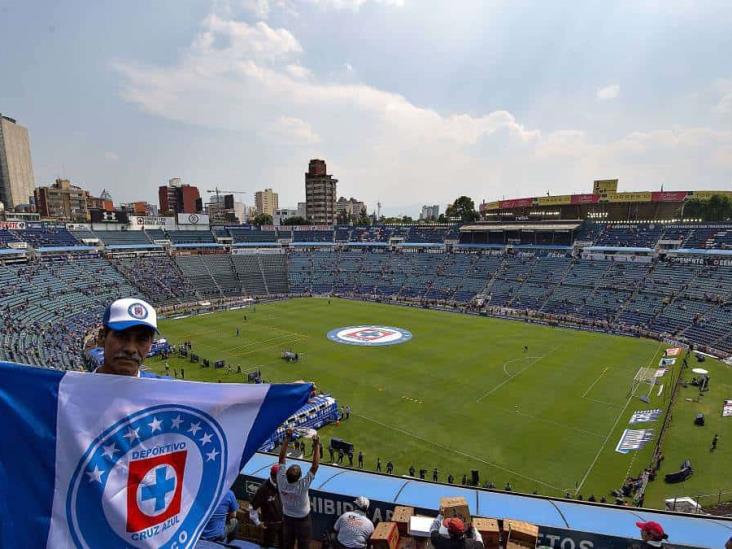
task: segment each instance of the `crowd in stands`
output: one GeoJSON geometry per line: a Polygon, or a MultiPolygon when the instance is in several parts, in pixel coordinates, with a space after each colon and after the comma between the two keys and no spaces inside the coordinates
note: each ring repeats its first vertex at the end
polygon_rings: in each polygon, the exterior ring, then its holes
{"type": "Polygon", "coordinates": [[[82,365],[82,349],[84,337],[91,328],[100,321],[105,306],[117,297],[140,295],[111,264],[102,258],[79,256],[58,256],[53,260],[35,260],[25,263],[0,265],[0,360],[37,364],[60,369],[79,369],[82,365]]]}
{"type": "Polygon", "coordinates": [[[461,232],[459,224],[431,225],[410,224],[406,225],[339,226],[330,229],[286,226],[259,228],[247,225],[214,227],[210,230],[169,230],[157,229],[135,230],[91,230],[87,228],[76,228],[69,230],[59,225],[43,224],[27,224],[24,229],[0,229],[0,249],[12,242],[25,242],[35,248],[79,245],[84,239],[101,242],[107,247],[154,247],[156,242],[170,242],[175,246],[226,244],[243,245],[271,245],[281,241],[297,243],[350,243],[371,244],[406,243],[439,244],[459,242],[463,244],[503,246],[507,244],[518,245],[547,246],[552,245],[570,247],[575,241],[596,246],[654,248],[661,242],[674,247],[697,249],[717,249],[732,250],[732,228],[729,224],[617,223],[602,223],[586,221],[573,233],[567,231],[555,232],[525,231],[517,230],[461,232]]]}
{"type": "Polygon", "coordinates": [[[144,295],[148,296],[149,300],[154,304],[173,303],[178,303],[195,300],[198,296],[191,282],[185,278],[173,259],[166,255],[156,255],[156,256],[129,258],[110,258],[110,262],[144,295]]]}

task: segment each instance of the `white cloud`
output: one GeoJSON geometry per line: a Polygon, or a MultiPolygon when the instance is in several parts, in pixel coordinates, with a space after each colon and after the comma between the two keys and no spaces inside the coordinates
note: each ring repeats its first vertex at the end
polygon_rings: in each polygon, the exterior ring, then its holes
{"type": "Polygon", "coordinates": [[[340,9],[350,9],[356,11],[362,7],[366,3],[371,2],[376,4],[380,4],[388,6],[400,7],[404,6],[404,0],[303,0],[307,2],[329,8],[340,9]]]}
{"type": "Polygon", "coordinates": [[[105,159],[111,161],[117,161],[119,160],[119,156],[115,153],[110,151],[108,151],[104,153],[104,155],[105,159]]]}
{"type": "Polygon", "coordinates": [[[597,89],[596,94],[597,99],[602,101],[614,99],[618,97],[620,90],[620,86],[617,84],[613,84],[597,89]]]}
{"type": "Polygon", "coordinates": [[[720,79],[715,86],[716,90],[721,96],[715,108],[715,111],[722,114],[732,114],[732,79],[720,79]]]}
{"type": "MultiPolygon", "coordinates": [[[[294,177],[312,156],[328,159],[329,170],[341,180],[339,189],[374,204],[379,199],[395,208],[420,201],[445,203],[458,194],[467,194],[477,199],[545,193],[547,181],[555,180],[562,192],[586,192],[593,179],[606,176],[626,178],[625,189],[646,188],[651,184],[680,182],[678,186],[699,187],[700,172],[712,165],[724,168],[724,152],[732,147],[732,132],[695,128],[634,132],[613,141],[602,140],[586,131],[570,128],[547,132],[526,126],[509,111],[499,110],[482,114],[446,113],[412,103],[405,96],[357,82],[333,82],[313,73],[302,63],[303,49],[297,39],[286,29],[276,29],[263,22],[252,24],[211,15],[202,21],[202,28],[178,62],[169,66],[143,66],[132,63],[115,64],[123,79],[122,96],[150,114],[198,126],[259,134],[264,140],[251,143],[250,147],[291,147],[291,151],[276,149],[280,164],[272,167],[272,182],[289,201],[302,193],[301,177],[294,177]]],[[[617,97],[620,87],[615,84],[598,91],[598,98],[617,97]]]]}
{"type": "Polygon", "coordinates": [[[267,133],[278,142],[287,144],[300,145],[314,144],[319,142],[320,138],[312,129],[309,123],[294,117],[280,116],[273,124],[267,133]]]}

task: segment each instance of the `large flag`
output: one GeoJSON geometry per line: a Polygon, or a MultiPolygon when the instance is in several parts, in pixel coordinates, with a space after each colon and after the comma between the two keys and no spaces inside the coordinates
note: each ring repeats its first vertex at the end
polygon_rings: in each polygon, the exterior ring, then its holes
{"type": "Polygon", "coordinates": [[[311,387],[307,384],[273,385],[214,384],[59,371],[0,362],[0,537],[0,547],[86,547],[90,548],[159,547],[182,549],[194,545],[211,514],[244,465],[275,428],[306,403],[311,387]]]}

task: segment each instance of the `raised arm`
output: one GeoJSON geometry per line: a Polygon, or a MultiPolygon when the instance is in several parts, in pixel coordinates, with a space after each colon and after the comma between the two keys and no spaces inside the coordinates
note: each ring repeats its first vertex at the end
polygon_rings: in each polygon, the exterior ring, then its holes
{"type": "Polygon", "coordinates": [[[293,431],[289,427],[286,431],[286,435],[281,448],[279,456],[279,464],[283,466],[286,462],[286,454],[288,445],[291,439],[293,431]]]}
{"type": "Polygon", "coordinates": [[[320,455],[320,450],[319,437],[316,433],[312,440],[313,446],[313,451],[312,462],[310,472],[314,475],[317,471],[319,467],[320,455]]]}

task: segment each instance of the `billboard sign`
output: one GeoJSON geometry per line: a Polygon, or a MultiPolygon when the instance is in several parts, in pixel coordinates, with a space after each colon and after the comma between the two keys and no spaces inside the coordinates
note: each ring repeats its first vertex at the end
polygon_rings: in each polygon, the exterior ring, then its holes
{"type": "Polygon", "coordinates": [[[190,225],[209,226],[209,216],[205,214],[191,213],[178,213],[177,216],[177,221],[178,225],[190,225]]]}
{"type": "Polygon", "coordinates": [[[588,204],[594,204],[599,202],[599,195],[595,194],[579,194],[571,196],[571,204],[575,205],[588,204]]]}
{"type": "Polygon", "coordinates": [[[520,199],[503,200],[499,202],[500,209],[510,209],[524,207],[529,207],[533,206],[534,202],[534,198],[524,198],[520,199]]]}
{"type": "Polygon", "coordinates": [[[129,220],[129,212],[122,210],[107,211],[99,209],[90,209],[91,223],[111,223],[128,224],[129,220]]]}
{"type": "Polygon", "coordinates": [[[0,221],[0,229],[11,230],[24,230],[26,227],[26,222],[20,221],[0,221]]]}
{"type": "Polygon", "coordinates": [[[175,228],[176,222],[175,217],[157,216],[134,216],[131,221],[131,224],[139,228],[156,228],[160,227],[169,228],[175,228]]]}
{"type": "Polygon", "coordinates": [[[682,202],[686,199],[687,195],[687,191],[677,191],[673,192],[651,192],[652,202],[682,202]]]}

